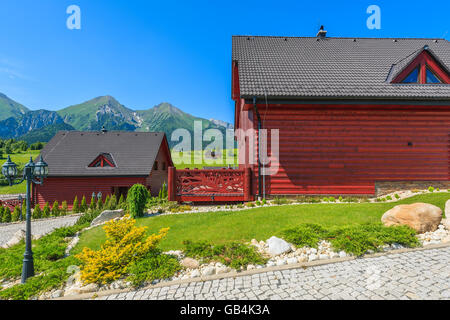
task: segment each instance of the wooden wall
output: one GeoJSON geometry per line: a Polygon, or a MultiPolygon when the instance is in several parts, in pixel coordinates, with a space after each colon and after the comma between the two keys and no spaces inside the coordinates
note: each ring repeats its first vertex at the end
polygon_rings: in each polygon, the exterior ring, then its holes
{"type": "MultiPolygon", "coordinates": [[[[279,170],[276,175],[266,177],[266,193],[274,195],[289,194],[374,194],[376,181],[449,181],[450,106],[366,105],[318,105],[257,105],[265,129],[280,129],[280,149],[279,170]]],[[[241,109],[238,127],[257,127],[256,118],[247,116],[241,109]]],[[[257,175],[257,165],[253,165],[253,172],[257,175]]],[[[257,187],[256,178],[253,185],[257,187]]]]}

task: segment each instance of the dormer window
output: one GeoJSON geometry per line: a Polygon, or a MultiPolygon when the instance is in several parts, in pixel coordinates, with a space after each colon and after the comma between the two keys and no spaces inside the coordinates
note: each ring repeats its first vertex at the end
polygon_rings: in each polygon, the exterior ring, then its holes
{"type": "Polygon", "coordinates": [[[110,153],[103,153],[101,154],[95,158],[95,160],[91,162],[91,164],[87,167],[96,168],[105,168],[109,167],[111,168],[116,167],[116,166],[110,153]]]}
{"type": "Polygon", "coordinates": [[[420,54],[415,58],[394,78],[393,83],[414,84],[450,84],[450,76],[446,68],[441,65],[432,54],[426,45],[420,54]]]}

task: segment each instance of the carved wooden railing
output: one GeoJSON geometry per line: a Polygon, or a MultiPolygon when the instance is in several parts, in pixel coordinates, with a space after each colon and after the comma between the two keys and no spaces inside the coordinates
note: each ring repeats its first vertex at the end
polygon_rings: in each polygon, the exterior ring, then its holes
{"type": "Polygon", "coordinates": [[[169,171],[168,195],[170,201],[180,201],[205,202],[250,201],[252,196],[251,193],[251,173],[250,169],[214,169],[210,170],[198,169],[189,169],[177,170],[173,167],[169,167],[169,171]]]}

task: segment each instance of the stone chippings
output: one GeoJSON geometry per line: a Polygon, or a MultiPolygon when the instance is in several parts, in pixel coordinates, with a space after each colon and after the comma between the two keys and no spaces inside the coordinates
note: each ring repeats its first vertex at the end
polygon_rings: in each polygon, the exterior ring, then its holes
{"type": "Polygon", "coordinates": [[[262,300],[280,299],[297,300],[313,299],[328,300],[372,300],[383,299],[387,300],[410,299],[450,299],[450,247],[408,252],[370,258],[355,259],[349,261],[310,267],[268,272],[231,278],[179,284],[165,287],[149,288],[101,297],[102,300],[185,300],[189,299],[206,300],[224,299],[231,300],[251,300],[255,299],[262,300]]]}

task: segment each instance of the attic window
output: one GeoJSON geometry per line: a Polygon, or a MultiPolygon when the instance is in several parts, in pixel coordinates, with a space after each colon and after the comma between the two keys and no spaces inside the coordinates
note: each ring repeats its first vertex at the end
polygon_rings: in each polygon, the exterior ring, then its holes
{"type": "Polygon", "coordinates": [[[427,68],[426,73],[426,83],[442,83],[442,82],[432,71],[427,68]]]}
{"type": "Polygon", "coordinates": [[[419,68],[415,68],[402,82],[403,83],[419,83],[419,68]]]}
{"type": "Polygon", "coordinates": [[[392,83],[415,84],[450,84],[450,76],[445,67],[440,64],[429,51],[430,48],[424,47],[423,51],[407,66],[397,75],[392,83]]]}
{"type": "Polygon", "coordinates": [[[88,167],[95,168],[99,168],[116,167],[116,166],[112,158],[111,154],[107,153],[103,153],[98,156],[95,159],[88,167]]]}

